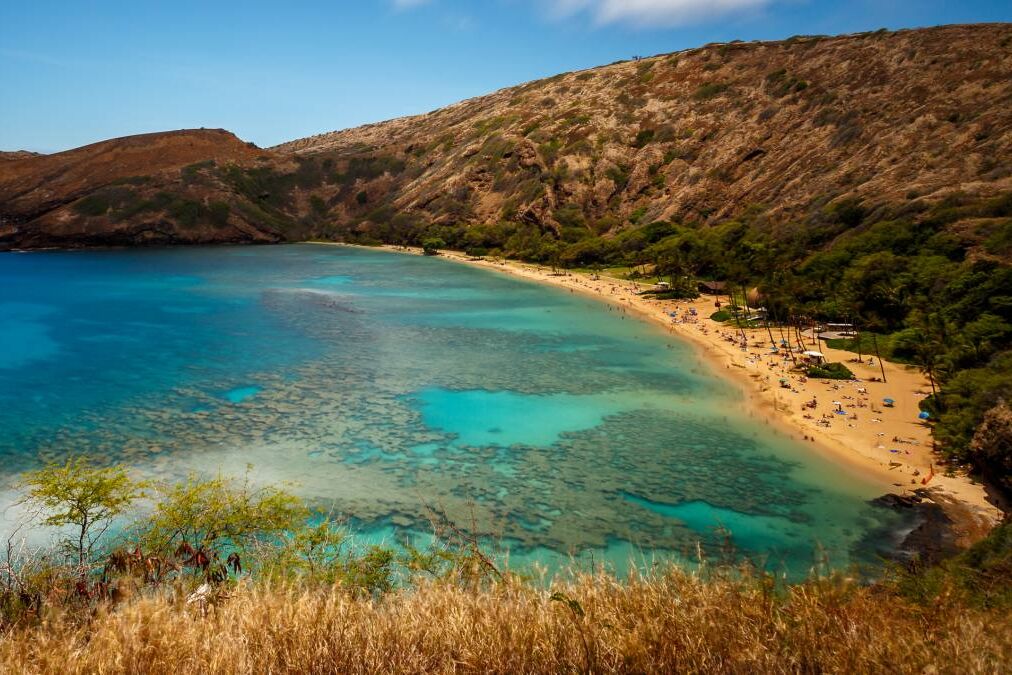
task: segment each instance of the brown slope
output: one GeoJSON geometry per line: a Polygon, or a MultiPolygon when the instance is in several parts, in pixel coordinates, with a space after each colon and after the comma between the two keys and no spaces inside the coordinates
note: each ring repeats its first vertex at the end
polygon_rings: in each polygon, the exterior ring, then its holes
{"type": "Polygon", "coordinates": [[[115,181],[184,166],[204,160],[235,161],[251,160],[265,152],[255,146],[245,143],[228,131],[204,129],[154,133],[113,139],[50,155],[42,155],[0,164],[0,197],[9,213],[31,216],[72,200],[115,181]]]}
{"type": "Polygon", "coordinates": [[[202,129],[148,134],[114,139],[59,153],[0,162],[0,247],[26,247],[251,241],[277,241],[281,236],[223,208],[211,213],[210,204],[235,201],[229,186],[203,176],[197,167],[237,164],[250,166],[272,155],[226,131],[202,129]],[[106,212],[98,207],[108,203],[106,212]]]}
{"type": "Polygon", "coordinates": [[[23,150],[16,151],[0,151],[0,162],[27,159],[41,156],[41,153],[39,153],[23,150]]]}
{"type": "Polygon", "coordinates": [[[993,24],[843,36],[797,38],[781,42],[722,44],[562,75],[493,93],[423,115],[302,139],[263,151],[222,130],[192,130],[117,139],[54,155],[0,162],[0,248],[120,244],[270,241],[356,232],[379,238],[427,223],[489,223],[503,220],[528,221],[546,228],[581,227],[603,232],[657,219],[712,221],[744,214],[766,213],[766,223],[815,221],[826,204],[854,197],[871,206],[901,203],[915,196],[931,199],[959,190],[987,194],[1012,188],[1012,24],[993,24]]]}
{"type": "Polygon", "coordinates": [[[304,157],[326,156],[343,163],[345,183],[322,193],[336,222],[351,223],[387,218],[392,211],[433,222],[492,222],[502,219],[523,219],[556,228],[575,211],[599,231],[620,227],[631,219],[720,219],[759,209],[786,218],[818,210],[831,201],[853,196],[870,203],[900,202],[915,195],[930,197],[958,190],[989,193],[1012,187],[1012,24],[947,27],[835,37],[804,37],[780,42],[723,44],[567,74],[496,92],[423,115],[297,140],[272,149],[304,157]],[[363,166],[393,167],[385,172],[361,171],[363,166]]]}

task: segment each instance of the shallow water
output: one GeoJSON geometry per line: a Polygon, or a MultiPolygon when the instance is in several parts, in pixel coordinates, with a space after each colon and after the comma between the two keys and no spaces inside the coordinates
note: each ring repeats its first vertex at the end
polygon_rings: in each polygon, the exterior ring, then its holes
{"type": "Polygon", "coordinates": [[[748,416],[739,392],[701,363],[688,346],[593,299],[441,260],[359,249],[301,246],[11,254],[0,257],[0,480],[77,451],[131,464],[146,474],[172,479],[193,471],[241,473],[251,464],[256,481],[286,482],[317,505],[352,517],[368,538],[393,538],[426,530],[426,507],[438,508],[508,545],[512,562],[560,565],[569,559],[607,561],[623,572],[633,554],[641,561],[656,555],[692,559],[699,541],[710,555],[721,555],[729,535],[737,552],[799,577],[819,555],[835,567],[872,563],[902,525],[893,513],[867,504],[878,492],[748,416]]]}

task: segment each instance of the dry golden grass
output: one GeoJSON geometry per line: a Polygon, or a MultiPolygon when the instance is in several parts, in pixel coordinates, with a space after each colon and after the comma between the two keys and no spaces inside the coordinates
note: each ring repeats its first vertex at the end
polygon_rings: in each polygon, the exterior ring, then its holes
{"type": "Polygon", "coordinates": [[[788,594],[774,597],[759,581],[702,580],[674,569],[656,577],[620,583],[608,576],[583,577],[547,591],[529,584],[505,582],[474,592],[443,582],[365,600],[339,588],[247,586],[233,590],[232,596],[204,612],[167,593],[100,610],[86,621],[66,613],[0,638],[0,671],[39,673],[205,673],[526,672],[709,672],[732,673],[795,672],[923,672],[984,673],[1005,671],[1012,659],[1012,622],[1006,614],[970,609],[952,600],[929,607],[912,605],[882,587],[860,587],[840,580],[813,582],[792,588],[788,594]]]}

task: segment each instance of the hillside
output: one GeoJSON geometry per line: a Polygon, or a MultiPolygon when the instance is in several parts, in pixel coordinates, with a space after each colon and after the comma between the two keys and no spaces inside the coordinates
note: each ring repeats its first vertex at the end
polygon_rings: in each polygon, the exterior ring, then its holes
{"type": "Polygon", "coordinates": [[[751,211],[779,218],[807,216],[834,202],[854,198],[872,204],[899,203],[917,197],[935,197],[955,191],[989,194],[1012,185],[1012,24],[950,27],[838,37],[801,37],[782,42],[720,44],[553,77],[463,102],[432,113],[294,141],[273,148],[276,152],[330,158],[344,165],[334,185],[321,186],[329,220],[364,230],[382,228],[397,214],[438,223],[524,221],[555,229],[574,227],[602,233],[636,223],[663,220],[714,222],[751,211]]]}
{"type": "Polygon", "coordinates": [[[20,150],[18,151],[0,151],[0,162],[27,159],[40,156],[42,154],[29,151],[20,150]]]}
{"type": "Polygon", "coordinates": [[[190,130],[117,139],[61,153],[0,162],[0,247],[74,246],[116,243],[285,240],[311,236],[393,242],[428,224],[456,227],[507,222],[531,225],[569,242],[659,220],[706,224],[745,215],[807,228],[838,204],[857,203],[867,210],[917,199],[935,201],[956,191],[987,196],[1012,187],[1012,24],[947,27],[835,37],[799,37],[780,42],[720,44],[548,78],[465,101],[431,113],[293,141],[264,152],[221,130],[190,130]]]}
{"type": "Polygon", "coordinates": [[[220,183],[195,178],[196,168],[218,164],[250,166],[272,156],[226,131],[201,129],[149,134],[110,140],[51,155],[8,153],[8,160],[0,163],[0,246],[34,247],[222,241],[280,241],[284,236],[229,209],[228,188],[220,183]]]}

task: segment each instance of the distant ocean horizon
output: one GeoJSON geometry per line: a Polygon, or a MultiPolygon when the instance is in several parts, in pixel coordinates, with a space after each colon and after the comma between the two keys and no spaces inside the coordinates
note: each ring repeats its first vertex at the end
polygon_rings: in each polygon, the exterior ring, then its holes
{"type": "MultiPolygon", "coordinates": [[[[603,562],[624,575],[633,560],[664,558],[693,562],[698,544],[709,557],[726,556],[728,548],[797,579],[815,564],[876,566],[906,524],[894,512],[870,504],[880,488],[842,475],[828,460],[749,417],[739,391],[707,366],[688,345],[643,322],[627,319],[598,300],[447,261],[364,249],[302,244],[264,247],[216,247],[31,253],[0,255],[0,489],[6,489],[19,473],[78,454],[128,465],[144,476],[175,481],[191,473],[245,475],[257,482],[282,484],[323,511],[344,515],[364,540],[393,542],[426,535],[429,509],[436,509],[508,550],[513,565],[603,562]]],[[[15,511],[5,511],[0,530],[10,529],[15,511]]]]}

